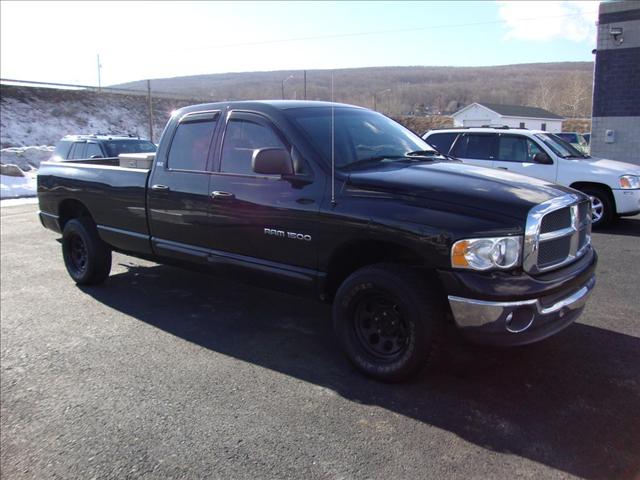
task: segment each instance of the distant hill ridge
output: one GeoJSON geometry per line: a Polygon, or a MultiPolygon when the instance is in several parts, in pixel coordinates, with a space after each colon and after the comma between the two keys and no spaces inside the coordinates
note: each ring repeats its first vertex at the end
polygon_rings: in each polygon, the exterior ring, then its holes
{"type": "MultiPolygon", "coordinates": [[[[529,105],[547,109],[563,116],[590,116],[593,62],[557,62],[481,67],[440,67],[422,66],[334,69],[334,100],[374,108],[393,115],[449,112],[474,101],[481,101],[512,105],[529,105]]],[[[152,80],[152,89],[214,100],[232,100],[281,98],[284,84],[284,98],[304,98],[304,70],[282,70],[281,71],[228,73],[187,76],[152,80]]],[[[331,70],[307,70],[307,99],[328,100],[331,96],[331,70]]],[[[123,88],[146,89],[146,80],[116,85],[123,88]]]]}

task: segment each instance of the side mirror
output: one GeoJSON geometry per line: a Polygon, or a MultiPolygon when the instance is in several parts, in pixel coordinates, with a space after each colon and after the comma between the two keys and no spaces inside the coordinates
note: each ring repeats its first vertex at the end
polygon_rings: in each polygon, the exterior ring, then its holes
{"type": "Polygon", "coordinates": [[[263,148],[254,150],[252,158],[252,168],[255,173],[270,175],[289,175],[293,174],[293,168],[291,154],[286,150],[278,148],[263,148]]]}
{"type": "Polygon", "coordinates": [[[543,152],[539,152],[534,155],[533,160],[534,163],[549,165],[553,164],[553,160],[549,157],[549,155],[543,152]]]}

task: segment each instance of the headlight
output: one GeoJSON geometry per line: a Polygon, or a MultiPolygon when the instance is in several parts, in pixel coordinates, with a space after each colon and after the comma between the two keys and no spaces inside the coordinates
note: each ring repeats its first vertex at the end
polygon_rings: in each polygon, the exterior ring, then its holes
{"type": "Polygon", "coordinates": [[[619,184],[621,189],[640,189],[640,177],[635,175],[624,175],[619,178],[619,184]]]}
{"type": "Polygon", "coordinates": [[[520,264],[520,260],[522,248],[522,236],[486,238],[460,240],[453,245],[451,256],[451,261],[452,267],[484,271],[496,268],[506,270],[514,267],[520,264]]]}

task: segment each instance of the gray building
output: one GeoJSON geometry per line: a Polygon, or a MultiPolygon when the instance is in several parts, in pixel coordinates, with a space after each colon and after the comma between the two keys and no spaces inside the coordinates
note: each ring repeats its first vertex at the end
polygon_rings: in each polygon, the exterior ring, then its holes
{"type": "Polygon", "coordinates": [[[591,147],[591,155],[640,164],[640,2],[634,1],[623,2],[601,2],[599,9],[598,33],[595,63],[591,147]]]}

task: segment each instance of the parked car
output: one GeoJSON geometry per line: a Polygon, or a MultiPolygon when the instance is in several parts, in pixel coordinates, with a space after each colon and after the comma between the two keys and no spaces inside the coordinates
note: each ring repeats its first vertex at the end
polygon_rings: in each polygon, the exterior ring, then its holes
{"type": "Polygon", "coordinates": [[[630,216],[640,213],[640,166],[607,159],[594,158],[579,151],[557,135],[538,130],[502,128],[459,128],[428,131],[423,137],[426,141],[440,152],[456,157],[466,163],[480,166],[491,167],[531,176],[574,188],[588,195],[592,202],[592,218],[594,227],[603,227],[609,225],[620,216],[630,216]]]}
{"type": "Polygon", "coordinates": [[[589,144],[585,138],[583,134],[576,132],[562,132],[554,134],[556,135],[572,145],[575,148],[585,154],[590,154],[589,144]]]}
{"type": "Polygon", "coordinates": [[[335,333],[349,360],[362,372],[380,380],[397,381],[413,375],[431,360],[449,318],[467,338],[485,344],[520,345],[539,341],[569,326],[580,314],[595,283],[596,255],[590,244],[589,197],[567,187],[510,173],[470,166],[442,157],[418,136],[380,113],[346,105],[303,101],[217,102],[179,109],[166,126],[151,170],[62,162],[44,162],[38,177],[39,216],[44,226],[62,234],[62,254],[70,277],[80,285],[101,283],[109,276],[112,249],[158,262],[208,269],[224,277],[257,281],[261,285],[316,296],[332,303],[335,333]]]}
{"type": "Polygon", "coordinates": [[[151,153],[157,150],[157,146],[148,140],[138,138],[138,136],[130,135],[90,134],[92,135],[67,135],[57,143],[51,160],[56,161],[60,161],[95,158],[115,158],[124,153],[151,153]]]}

